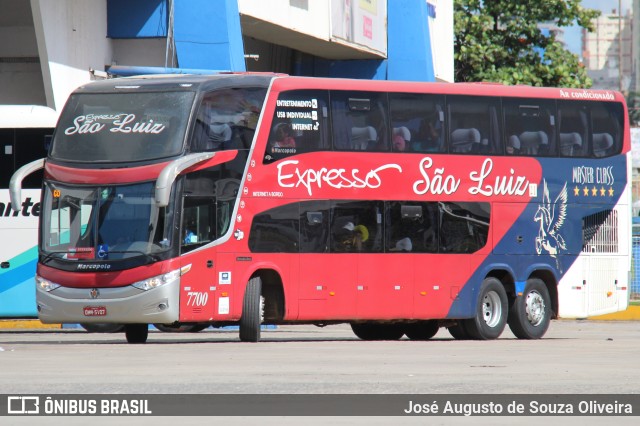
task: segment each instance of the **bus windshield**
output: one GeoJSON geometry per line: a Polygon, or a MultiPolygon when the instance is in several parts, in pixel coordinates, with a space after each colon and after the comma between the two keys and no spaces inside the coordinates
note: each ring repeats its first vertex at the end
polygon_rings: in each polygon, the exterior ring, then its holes
{"type": "Polygon", "coordinates": [[[130,185],[93,187],[69,187],[47,182],[44,189],[42,240],[41,246],[43,254],[51,258],[71,260],[96,260],[101,261],[123,259],[139,256],[145,256],[155,260],[154,255],[170,249],[170,236],[173,213],[171,207],[158,208],[154,201],[154,182],[148,182],[130,185]]]}
{"type": "Polygon", "coordinates": [[[61,116],[51,150],[51,158],[64,161],[77,162],[90,161],[94,162],[115,163],[150,160],[175,156],[182,152],[185,131],[194,96],[194,92],[181,92],[109,93],[79,93],[71,96],[61,116]]]}

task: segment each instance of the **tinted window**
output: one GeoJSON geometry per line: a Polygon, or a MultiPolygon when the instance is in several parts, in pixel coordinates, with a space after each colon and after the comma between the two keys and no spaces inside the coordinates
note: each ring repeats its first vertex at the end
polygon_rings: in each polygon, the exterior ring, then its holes
{"type": "Polygon", "coordinates": [[[592,138],[593,156],[598,157],[603,157],[616,154],[620,152],[622,147],[622,130],[624,127],[624,112],[622,104],[618,103],[604,102],[594,102],[590,104],[591,108],[592,138]]]}
{"type": "Polygon", "coordinates": [[[329,129],[327,95],[327,91],[288,91],[280,94],[274,114],[267,147],[264,158],[264,164],[292,155],[307,152],[318,151],[330,149],[328,138],[329,129]]]}
{"type": "Polygon", "coordinates": [[[213,91],[205,94],[199,107],[190,143],[191,151],[211,151],[231,149],[250,149],[253,138],[266,93],[266,88],[234,88],[213,91]]]}
{"type": "Polygon", "coordinates": [[[326,200],[320,201],[300,202],[300,251],[306,253],[321,253],[329,251],[329,217],[330,203],[326,200]]]}
{"type": "Polygon", "coordinates": [[[240,177],[234,169],[229,167],[231,163],[225,163],[214,167],[188,174],[184,179],[183,191],[184,195],[184,212],[182,218],[182,232],[181,236],[183,248],[183,252],[191,250],[215,239],[222,237],[228,230],[231,224],[240,182],[240,177]]]}
{"type": "Polygon", "coordinates": [[[331,109],[333,126],[334,148],[340,150],[371,151],[389,151],[389,134],[386,93],[363,92],[331,91],[331,109]]]}
{"type": "Polygon", "coordinates": [[[589,155],[589,150],[588,146],[589,138],[589,113],[587,103],[572,101],[558,101],[559,150],[561,156],[568,157],[584,157],[589,155]]]}
{"type": "Polygon", "coordinates": [[[513,155],[546,156],[555,154],[556,121],[555,101],[524,99],[507,99],[503,99],[503,105],[505,121],[506,155],[513,155]]]}
{"type": "Polygon", "coordinates": [[[164,92],[158,93],[78,94],[72,95],[62,113],[51,149],[51,157],[59,160],[70,161],[121,162],[141,161],[175,156],[182,152],[186,124],[191,111],[194,93],[190,92],[164,92]]]}
{"type": "Polygon", "coordinates": [[[383,213],[383,202],[375,201],[333,201],[331,216],[331,252],[383,252],[383,225],[382,221],[383,213]]]}
{"type": "Polygon", "coordinates": [[[490,203],[456,203],[449,202],[445,203],[439,203],[440,207],[440,221],[441,225],[440,234],[440,252],[445,253],[473,253],[486,245],[488,235],[490,212],[490,203]]]}
{"type": "Polygon", "coordinates": [[[386,252],[410,252],[433,253],[438,252],[438,203],[434,202],[430,203],[404,202],[389,202],[386,206],[386,252]]]}
{"type": "Polygon", "coordinates": [[[410,152],[446,152],[444,141],[444,127],[445,123],[444,104],[444,96],[415,94],[406,94],[394,93],[389,95],[390,114],[392,135],[392,150],[410,152]]]}
{"type": "Polygon", "coordinates": [[[252,252],[267,252],[271,253],[284,252],[293,253],[299,251],[299,221],[300,215],[298,202],[271,209],[254,217],[249,236],[249,247],[252,252]]]}
{"type": "Polygon", "coordinates": [[[450,130],[449,139],[449,152],[456,153],[479,154],[493,154],[502,153],[502,140],[500,135],[499,110],[499,99],[486,97],[448,96],[448,101],[450,130]]]}

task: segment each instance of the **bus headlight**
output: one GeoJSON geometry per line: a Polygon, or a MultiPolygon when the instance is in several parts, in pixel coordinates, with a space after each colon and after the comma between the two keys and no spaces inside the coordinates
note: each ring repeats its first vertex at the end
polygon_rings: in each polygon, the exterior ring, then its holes
{"type": "Polygon", "coordinates": [[[132,286],[142,290],[146,291],[157,288],[173,281],[178,278],[181,274],[179,269],[170,272],[133,283],[132,286]]]}
{"type": "Polygon", "coordinates": [[[61,286],[60,284],[54,283],[41,277],[36,275],[35,279],[36,281],[36,286],[40,289],[47,292],[53,291],[61,286]]]}

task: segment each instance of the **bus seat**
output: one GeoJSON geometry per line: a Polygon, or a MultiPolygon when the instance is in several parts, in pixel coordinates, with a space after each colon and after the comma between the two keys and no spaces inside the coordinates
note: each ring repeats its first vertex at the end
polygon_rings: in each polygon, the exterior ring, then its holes
{"type": "Polygon", "coordinates": [[[573,132],[571,133],[560,133],[560,149],[561,155],[566,156],[574,156],[576,151],[580,151],[582,146],[582,139],[578,133],[573,132]]]}
{"type": "Polygon", "coordinates": [[[366,126],[364,127],[353,127],[351,131],[351,135],[352,149],[359,150],[367,150],[370,143],[375,143],[377,140],[377,133],[375,129],[371,126],[366,126]]]}
{"type": "Polygon", "coordinates": [[[520,154],[521,144],[519,137],[516,135],[511,135],[508,139],[508,141],[507,148],[511,148],[512,150],[507,149],[507,154],[514,155],[518,155],[520,154]]]}
{"type": "Polygon", "coordinates": [[[527,155],[538,155],[540,148],[544,146],[548,145],[548,137],[546,133],[542,131],[527,131],[520,134],[519,137],[521,144],[521,153],[527,155]]]}
{"type": "Polygon", "coordinates": [[[481,136],[479,131],[475,128],[463,128],[452,131],[451,136],[451,143],[453,152],[461,153],[465,153],[479,150],[477,148],[481,141],[481,136]]]}
{"type": "Polygon", "coordinates": [[[608,133],[594,133],[593,136],[594,152],[594,156],[599,157],[603,157],[609,154],[610,150],[613,145],[613,137],[608,133]]]}
{"type": "Polygon", "coordinates": [[[394,127],[393,130],[393,136],[398,135],[402,136],[403,138],[406,142],[410,142],[411,140],[411,134],[408,128],[404,126],[399,126],[401,127],[394,127]]]}

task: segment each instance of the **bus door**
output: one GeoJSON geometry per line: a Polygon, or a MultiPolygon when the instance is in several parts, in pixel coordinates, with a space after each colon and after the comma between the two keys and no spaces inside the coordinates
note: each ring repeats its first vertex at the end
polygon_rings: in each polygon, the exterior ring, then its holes
{"type": "Polygon", "coordinates": [[[221,309],[228,311],[228,304],[223,308],[216,306],[214,294],[221,279],[216,272],[217,268],[216,249],[205,246],[214,240],[216,236],[215,227],[216,209],[214,200],[212,196],[186,196],[183,201],[181,233],[180,243],[182,256],[182,267],[189,267],[188,272],[182,274],[180,294],[180,322],[193,322],[211,320],[213,312],[217,312],[221,309]]]}

